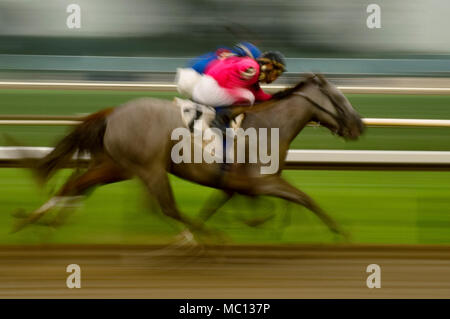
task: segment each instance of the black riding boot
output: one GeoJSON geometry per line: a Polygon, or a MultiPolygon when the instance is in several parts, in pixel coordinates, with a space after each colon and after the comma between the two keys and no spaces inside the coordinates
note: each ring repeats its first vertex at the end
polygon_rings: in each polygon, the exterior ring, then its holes
{"type": "Polygon", "coordinates": [[[230,126],[229,125],[231,121],[231,112],[228,108],[224,107],[219,107],[215,109],[216,113],[215,119],[210,123],[211,127],[218,128],[222,133],[224,138],[226,135],[226,128],[230,126]]]}
{"type": "Polygon", "coordinates": [[[229,126],[232,119],[231,116],[232,114],[230,110],[226,107],[219,107],[215,109],[216,111],[216,115],[214,120],[210,123],[211,127],[217,128],[221,131],[223,139],[223,162],[221,166],[221,168],[222,172],[229,171],[231,165],[226,163],[226,150],[227,152],[226,137],[227,135],[226,130],[229,126]]]}

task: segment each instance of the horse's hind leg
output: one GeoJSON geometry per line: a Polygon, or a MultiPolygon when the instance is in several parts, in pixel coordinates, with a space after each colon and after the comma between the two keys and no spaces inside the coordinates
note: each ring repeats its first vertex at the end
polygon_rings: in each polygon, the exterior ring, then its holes
{"type": "Polygon", "coordinates": [[[303,192],[299,190],[278,176],[274,176],[266,182],[257,184],[260,185],[255,190],[258,194],[278,197],[296,203],[305,207],[317,215],[326,225],[332,232],[348,238],[348,234],[342,230],[335,220],[328,215],[324,210],[317,205],[313,199],[303,192]]]}
{"type": "MultiPolygon", "coordinates": [[[[201,230],[202,226],[199,224],[194,224],[194,222],[184,217],[178,209],[176,205],[173,193],[167,173],[162,167],[155,167],[149,170],[139,169],[138,175],[145,185],[150,195],[156,199],[161,209],[162,213],[170,218],[169,220],[175,221],[187,227],[181,234],[187,242],[196,243],[194,237],[190,230],[201,230]]],[[[179,229],[178,225],[171,224],[175,229],[179,229]]]]}
{"type": "Polygon", "coordinates": [[[56,195],[51,198],[44,204],[25,218],[21,220],[14,226],[13,233],[19,231],[27,225],[36,222],[52,209],[56,207],[68,207],[72,206],[83,197],[87,195],[96,186],[108,184],[125,180],[131,177],[122,169],[110,160],[105,160],[92,167],[85,172],[79,175],[71,177],[61,188],[56,195]]]}
{"type": "Polygon", "coordinates": [[[105,160],[90,168],[85,172],[77,177],[66,182],[58,192],[56,196],[83,196],[92,191],[94,187],[101,185],[109,184],[129,179],[131,178],[131,174],[127,173],[126,171],[110,160],[105,160]]]}

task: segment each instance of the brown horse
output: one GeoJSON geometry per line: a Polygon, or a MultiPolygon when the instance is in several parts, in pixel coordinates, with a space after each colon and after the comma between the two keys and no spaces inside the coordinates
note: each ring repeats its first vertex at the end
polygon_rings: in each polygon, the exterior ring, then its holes
{"type": "Polygon", "coordinates": [[[233,164],[231,169],[224,170],[221,163],[174,163],[171,157],[171,150],[177,141],[171,140],[171,135],[174,130],[185,126],[180,115],[180,108],[171,101],[148,98],[134,100],[114,109],[107,109],[90,115],[68,135],[59,142],[51,153],[38,162],[36,170],[41,179],[45,181],[59,168],[63,167],[76,153],[89,152],[92,159],[89,167],[84,173],[73,175],[51,199],[17,224],[14,231],[18,231],[28,224],[36,221],[55,206],[60,206],[84,195],[95,186],[118,182],[137,176],[145,185],[150,195],[156,199],[163,213],[188,227],[184,233],[190,236],[189,229],[202,229],[202,223],[192,221],[183,216],[177,208],[169,181],[168,173],[207,186],[223,190],[226,195],[211,208],[204,211],[203,216],[205,220],[235,193],[251,196],[272,196],[281,198],[304,206],[313,212],[335,233],[343,234],[335,221],[329,216],[307,195],[290,184],[281,177],[281,172],[290,143],[310,121],[316,121],[345,139],[355,139],[362,134],[364,127],[360,117],[343,94],[321,75],[313,74],[303,80],[294,87],[278,93],[270,101],[251,107],[233,107],[233,115],[246,112],[241,128],[269,129],[277,127],[279,134],[279,143],[277,147],[280,166],[274,174],[261,174],[262,162],[233,164]]]}

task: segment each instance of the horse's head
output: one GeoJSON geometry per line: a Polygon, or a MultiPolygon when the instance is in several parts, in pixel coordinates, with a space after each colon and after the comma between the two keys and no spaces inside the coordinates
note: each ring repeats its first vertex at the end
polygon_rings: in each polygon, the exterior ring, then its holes
{"type": "Polygon", "coordinates": [[[303,89],[293,93],[305,99],[313,105],[313,120],[319,122],[322,126],[326,127],[336,134],[347,139],[357,139],[363,132],[365,128],[360,116],[354,109],[348,100],[338,88],[327,80],[321,74],[313,74],[307,78],[303,89]]]}

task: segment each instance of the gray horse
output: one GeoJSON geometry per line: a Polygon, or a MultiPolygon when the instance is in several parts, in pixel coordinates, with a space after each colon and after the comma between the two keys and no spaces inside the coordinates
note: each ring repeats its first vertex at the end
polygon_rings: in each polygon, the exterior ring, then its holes
{"type": "Polygon", "coordinates": [[[92,159],[89,167],[84,173],[73,175],[49,201],[16,224],[14,231],[18,231],[28,224],[36,221],[52,208],[63,206],[84,195],[95,186],[121,181],[137,176],[145,185],[150,195],[155,198],[164,214],[187,226],[183,234],[190,237],[190,230],[203,229],[203,222],[187,219],[177,208],[169,181],[168,173],[199,184],[222,190],[225,195],[202,213],[204,221],[236,193],[249,196],[273,196],[302,205],[315,213],[335,234],[344,234],[335,221],[329,216],[307,195],[290,184],[281,177],[281,173],[290,143],[310,121],[315,121],[326,127],[334,133],[346,139],[356,139],[362,134],[364,127],[360,117],[343,94],[322,76],[317,74],[312,74],[293,87],[275,94],[272,100],[250,107],[232,107],[233,115],[246,113],[241,125],[242,129],[253,128],[257,130],[278,128],[279,142],[277,149],[279,156],[279,169],[273,174],[261,174],[262,162],[227,164],[231,167],[225,169],[221,163],[174,163],[171,157],[171,150],[177,142],[170,137],[175,129],[185,126],[178,106],[171,101],[148,98],[143,98],[131,101],[117,108],[104,110],[90,115],[68,135],[57,144],[53,151],[36,165],[35,170],[43,181],[47,180],[58,168],[63,167],[76,152],[89,152],[92,159]]]}

